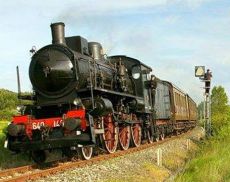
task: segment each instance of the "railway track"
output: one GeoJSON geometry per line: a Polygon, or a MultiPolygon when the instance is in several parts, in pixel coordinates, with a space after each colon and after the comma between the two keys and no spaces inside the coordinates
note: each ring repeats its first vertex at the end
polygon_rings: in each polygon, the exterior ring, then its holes
{"type": "Polygon", "coordinates": [[[39,179],[39,178],[54,174],[58,172],[78,167],[83,167],[87,165],[91,165],[99,162],[102,161],[122,156],[136,152],[147,149],[148,148],[162,144],[166,142],[180,138],[187,134],[191,132],[191,131],[188,132],[183,134],[179,136],[173,136],[162,141],[156,142],[149,144],[145,144],[135,148],[131,148],[127,150],[119,150],[116,152],[112,154],[104,154],[91,158],[93,159],[87,160],[83,160],[67,162],[62,162],[64,161],[54,164],[56,165],[51,165],[51,167],[41,168],[36,165],[31,165],[14,168],[9,169],[1,171],[0,172],[0,182],[23,182],[25,181],[39,179]]]}

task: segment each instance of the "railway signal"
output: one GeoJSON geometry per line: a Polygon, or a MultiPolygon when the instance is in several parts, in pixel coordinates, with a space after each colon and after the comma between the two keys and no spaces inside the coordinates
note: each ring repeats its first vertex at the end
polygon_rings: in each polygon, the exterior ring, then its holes
{"type": "Polygon", "coordinates": [[[205,74],[205,66],[195,66],[195,77],[203,77],[205,74]]]}
{"type": "Polygon", "coordinates": [[[204,126],[206,132],[206,136],[210,136],[212,131],[211,124],[211,100],[210,93],[211,83],[212,73],[208,68],[206,72],[205,71],[205,66],[195,66],[195,77],[199,77],[200,80],[205,83],[204,92],[204,113],[203,117],[205,121],[204,126]]]}

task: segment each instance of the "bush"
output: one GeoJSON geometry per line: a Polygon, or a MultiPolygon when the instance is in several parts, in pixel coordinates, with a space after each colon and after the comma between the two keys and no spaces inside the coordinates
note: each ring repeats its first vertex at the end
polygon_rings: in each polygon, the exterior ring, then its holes
{"type": "Polygon", "coordinates": [[[211,100],[211,118],[213,126],[214,131],[217,133],[218,133],[218,131],[230,121],[230,109],[228,105],[228,98],[224,88],[221,86],[216,86],[212,89],[211,100]]]}
{"type": "Polygon", "coordinates": [[[0,110],[0,120],[4,120],[11,121],[12,117],[12,116],[17,114],[17,111],[12,109],[11,110],[5,109],[4,110],[0,110]]]}
{"type": "Polygon", "coordinates": [[[18,103],[17,94],[13,92],[3,89],[0,89],[0,110],[5,110],[9,109],[8,110],[16,108],[16,107],[18,103]]]}

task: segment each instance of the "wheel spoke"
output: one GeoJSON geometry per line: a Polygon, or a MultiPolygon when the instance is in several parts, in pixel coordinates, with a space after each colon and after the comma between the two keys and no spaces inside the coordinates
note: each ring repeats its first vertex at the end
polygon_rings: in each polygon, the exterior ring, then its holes
{"type": "Polygon", "coordinates": [[[114,153],[116,151],[118,142],[118,136],[117,129],[114,122],[113,123],[112,115],[110,114],[105,117],[104,118],[104,123],[103,121],[104,127],[104,132],[103,136],[102,141],[104,145],[104,147],[108,152],[109,153],[114,153]]]}
{"type": "Polygon", "coordinates": [[[141,128],[140,124],[134,124],[131,128],[131,136],[133,145],[136,147],[140,146],[141,142],[141,128]]]}
{"type": "Polygon", "coordinates": [[[119,141],[121,148],[121,149],[126,150],[129,148],[130,140],[130,127],[128,126],[120,126],[119,129],[119,141]]]}

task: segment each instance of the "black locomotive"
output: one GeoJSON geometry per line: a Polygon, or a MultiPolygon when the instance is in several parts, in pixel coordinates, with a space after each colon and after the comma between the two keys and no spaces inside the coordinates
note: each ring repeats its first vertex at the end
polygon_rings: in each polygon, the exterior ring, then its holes
{"type": "Polygon", "coordinates": [[[93,153],[93,148],[97,147],[105,149],[108,153],[112,153],[116,151],[118,146],[123,150],[127,150],[130,146],[135,147],[140,146],[143,140],[152,141],[162,139],[167,135],[194,127],[196,120],[196,106],[189,96],[185,94],[168,82],[159,80],[155,76],[150,74],[152,69],[136,59],[120,55],[112,56],[108,57],[103,54],[103,50],[101,44],[97,42],[89,42],[81,36],[65,37],[64,32],[64,23],[56,23],[51,24],[52,36],[52,44],[44,47],[37,51],[32,57],[29,69],[29,74],[31,82],[33,86],[34,94],[30,96],[21,96],[21,98],[33,100],[33,104],[24,106],[19,116],[14,116],[12,122],[8,127],[7,140],[9,149],[13,151],[30,151],[34,160],[39,163],[44,162],[46,158],[45,151],[56,149],[61,149],[64,155],[70,157],[76,154],[84,159],[90,159],[93,153]],[[176,93],[180,95],[181,103],[176,101],[176,93]]]}

